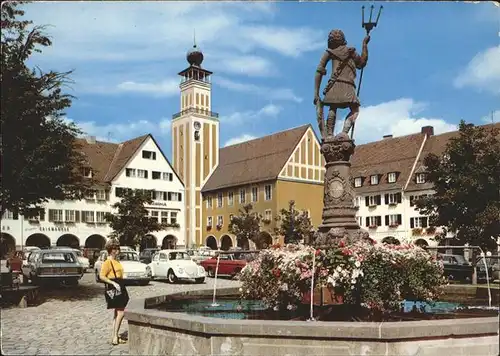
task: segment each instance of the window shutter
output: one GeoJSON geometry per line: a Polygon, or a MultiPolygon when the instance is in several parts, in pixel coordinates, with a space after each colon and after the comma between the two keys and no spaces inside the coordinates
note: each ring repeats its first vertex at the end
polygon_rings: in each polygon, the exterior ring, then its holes
{"type": "Polygon", "coordinates": [[[385,225],[388,226],[389,224],[389,215],[385,215],[385,225]]]}
{"type": "Polygon", "coordinates": [[[377,205],[381,205],[381,195],[377,195],[376,197],[377,205]]]}
{"type": "Polygon", "coordinates": [[[182,193],[178,193],[178,201],[182,201],[182,193]]]}
{"type": "Polygon", "coordinates": [[[365,200],[366,206],[369,206],[369,197],[367,197],[369,196],[365,197],[365,200]]]}
{"type": "Polygon", "coordinates": [[[76,223],[80,222],[80,211],[75,211],[75,221],[76,223]]]}
{"type": "Polygon", "coordinates": [[[413,230],[414,226],[414,218],[410,218],[410,228],[412,228],[413,230]]]}
{"type": "Polygon", "coordinates": [[[415,198],[412,194],[410,197],[410,205],[411,207],[414,206],[414,198],[415,198]]]}
{"type": "Polygon", "coordinates": [[[382,218],[381,216],[377,216],[376,218],[377,222],[377,226],[382,226],[382,218]]]}
{"type": "Polygon", "coordinates": [[[428,217],[423,217],[422,220],[422,226],[423,228],[427,228],[428,226],[428,217]]]}
{"type": "Polygon", "coordinates": [[[81,222],[86,222],[86,216],[85,211],[81,211],[81,222]]]}
{"type": "Polygon", "coordinates": [[[365,217],[367,218],[365,220],[367,228],[369,225],[370,227],[370,222],[369,217],[365,217]]]}
{"type": "Polygon", "coordinates": [[[145,170],[144,173],[145,174],[144,177],[147,178],[148,178],[148,170],[145,170]]]}
{"type": "Polygon", "coordinates": [[[399,214],[397,216],[397,221],[398,225],[402,225],[402,216],[403,215],[399,214]]]}
{"type": "Polygon", "coordinates": [[[384,196],[385,204],[388,205],[389,203],[389,194],[385,194],[384,196]]]}
{"type": "Polygon", "coordinates": [[[18,212],[14,212],[13,215],[13,220],[18,220],[19,216],[18,212]]]}
{"type": "Polygon", "coordinates": [[[401,203],[402,201],[402,195],[401,193],[397,193],[396,195],[397,203],[401,203]]]}

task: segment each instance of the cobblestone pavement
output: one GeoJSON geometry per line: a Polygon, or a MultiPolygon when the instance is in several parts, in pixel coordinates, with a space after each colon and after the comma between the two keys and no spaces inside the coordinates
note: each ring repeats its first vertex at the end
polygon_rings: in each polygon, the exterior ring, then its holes
{"type": "MultiPolygon", "coordinates": [[[[86,273],[77,287],[62,287],[43,292],[44,299],[43,303],[37,306],[26,308],[7,308],[1,310],[1,343],[3,355],[128,355],[128,345],[111,346],[111,340],[113,311],[106,308],[103,292],[104,288],[101,283],[96,283],[92,273],[86,273]]],[[[213,287],[213,279],[207,278],[206,284],[200,285],[189,283],[172,285],[165,282],[154,281],[147,286],[129,286],[128,290],[131,298],[141,298],[163,294],[167,292],[182,291],[213,287]]],[[[216,284],[221,287],[237,286],[239,282],[226,279],[219,279],[216,284]]],[[[127,331],[127,323],[125,319],[121,328],[121,332],[127,331]]]]}

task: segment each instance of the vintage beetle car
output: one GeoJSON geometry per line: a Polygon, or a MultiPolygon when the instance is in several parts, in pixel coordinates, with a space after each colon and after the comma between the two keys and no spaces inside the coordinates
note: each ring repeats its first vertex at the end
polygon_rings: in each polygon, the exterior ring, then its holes
{"type": "Polygon", "coordinates": [[[23,280],[25,282],[31,280],[33,284],[41,284],[47,282],[54,282],[63,283],[71,285],[76,285],[83,275],[83,268],[79,263],[76,254],[69,249],[46,249],[42,250],[34,250],[28,254],[26,264],[22,266],[23,280]]]}
{"type": "MultiPolygon", "coordinates": [[[[133,249],[120,247],[120,253],[118,258],[124,269],[124,274],[123,278],[125,282],[136,283],[143,285],[149,284],[151,277],[151,272],[150,268],[139,260],[139,254],[135,251],[133,249]]],[[[97,282],[101,282],[99,275],[101,268],[103,262],[107,259],[108,255],[107,251],[103,250],[100,254],[99,259],[95,262],[94,267],[95,278],[97,282]]]]}
{"type": "Polygon", "coordinates": [[[171,283],[175,283],[179,280],[195,280],[196,283],[204,283],[206,275],[205,269],[194,262],[189,255],[186,250],[161,250],[153,256],[153,261],[148,265],[150,266],[153,279],[161,279],[166,278],[171,283]]]}

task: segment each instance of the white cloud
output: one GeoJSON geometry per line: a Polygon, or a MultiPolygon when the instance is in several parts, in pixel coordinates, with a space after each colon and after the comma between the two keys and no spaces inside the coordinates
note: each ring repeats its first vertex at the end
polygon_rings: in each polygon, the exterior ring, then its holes
{"type": "Polygon", "coordinates": [[[495,94],[500,94],[500,45],[489,48],[486,50],[477,54],[462,71],[459,76],[455,79],[454,84],[457,88],[461,88],[469,86],[477,89],[481,91],[488,91],[495,94]]]}
{"type": "Polygon", "coordinates": [[[243,135],[229,139],[225,144],[224,147],[233,145],[237,144],[257,138],[257,137],[254,136],[249,134],[243,134],[243,135]]]}
{"type": "Polygon", "coordinates": [[[219,117],[220,122],[226,125],[240,125],[258,120],[264,118],[272,118],[277,116],[283,109],[282,107],[273,104],[269,104],[258,110],[250,110],[242,112],[235,112],[229,115],[219,117]]]}
{"type": "Polygon", "coordinates": [[[289,101],[293,101],[299,103],[301,103],[303,99],[295,94],[292,89],[286,88],[272,88],[250,84],[237,82],[221,77],[213,78],[213,82],[221,87],[239,92],[245,92],[251,94],[262,96],[272,100],[289,101]]]}
{"type": "MultiPolygon", "coordinates": [[[[422,126],[434,126],[434,134],[440,134],[446,132],[457,130],[457,125],[449,123],[442,119],[436,118],[428,118],[419,115],[426,106],[426,103],[417,102],[412,99],[403,98],[371,106],[362,107],[358,118],[356,122],[354,137],[358,143],[364,143],[379,140],[385,135],[392,134],[394,137],[412,134],[420,131],[422,126]]],[[[338,120],[336,132],[340,130],[343,124],[343,120],[338,120]]]]}
{"type": "Polygon", "coordinates": [[[219,62],[219,61],[215,63],[214,69],[223,72],[235,74],[241,74],[249,76],[269,76],[274,74],[273,70],[275,69],[271,61],[265,58],[257,56],[251,55],[245,56],[233,56],[229,58],[226,58],[219,62]]]}
{"type": "Polygon", "coordinates": [[[500,122],[500,110],[495,110],[488,115],[482,118],[482,122],[485,124],[497,123],[500,122]]]}
{"type": "Polygon", "coordinates": [[[123,82],[117,85],[116,88],[118,91],[127,92],[132,92],[146,94],[150,94],[154,96],[167,96],[178,95],[179,91],[179,80],[170,79],[157,83],[138,83],[133,81],[129,81],[123,82]]]}

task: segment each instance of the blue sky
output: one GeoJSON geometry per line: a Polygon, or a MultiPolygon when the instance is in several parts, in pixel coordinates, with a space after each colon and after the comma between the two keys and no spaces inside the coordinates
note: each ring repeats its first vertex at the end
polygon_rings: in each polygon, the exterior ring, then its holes
{"type": "MultiPolygon", "coordinates": [[[[45,2],[25,5],[26,17],[38,24],[49,24],[47,31],[53,39],[53,46],[29,60],[44,70],[74,70],[71,93],[78,98],[67,112],[68,119],[77,123],[89,134],[104,140],[121,141],[152,132],[170,159],[171,150],[170,117],[180,109],[177,73],[187,66],[185,56],[193,41],[193,30],[196,30],[196,39],[205,56],[203,67],[213,71],[212,110],[220,114],[221,146],[308,123],[316,128],[313,92],[314,73],[326,44],[327,33],[334,28],[343,28],[350,45],[359,50],[364,34],[361,24],[361,6],[373,4],[366,2],[240,2],[45,2]]],[[[491,3],[476,4],[449,2],[375,2],[385,5],[379,25],[372,33],[369,49],[369,61],[364,74],[360,98],[363,106],[356,127],[355,139],[359,143],[380,139],[384,134],[402,135],[419,131],[421,126],[433,125],[437,133],[453,130],[461,119],[478,124],[490,121],[491,112],[498,122],[500,113],[500,8],[491,3]]]]}

